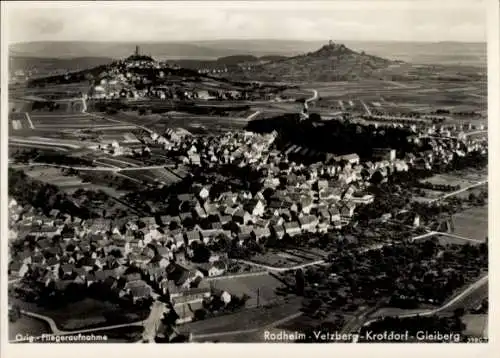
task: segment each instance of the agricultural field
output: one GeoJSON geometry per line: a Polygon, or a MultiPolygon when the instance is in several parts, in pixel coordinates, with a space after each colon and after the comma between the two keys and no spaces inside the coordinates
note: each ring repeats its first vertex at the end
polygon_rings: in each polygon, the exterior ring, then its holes
{"type": "MultiPolygon", "coordinates": [[[[182,326],[181,331],[185,330],[191,332],[195,341],[204,340],[196,338],[197,335],[225,332],[229,332],[242,329],[242,322],[245,322],[243,329],[255,329],[272,323],[281,320],[299,312],[301,305],[301,299],[296,298],[276,306],[268,307],[262,307],[246,309],[237,313],[225,315],[200,321],[188,323],[182,326]]],[[[241,335],[233,335],[235,342],[240,341],[241,335]]],[[[209,338],[208,340],[215,340],[220,338],[209,338]]]]}
{"type": "Polygon", "coordinates": [[[247,302],[247,306],[253,306],[257,305],[257,296],[259,295],[259,302],[262,306],[277,299],[276,289],[284,285],[276,278],[271,275],[259,275],[257,276],[252,276],[240,277],[234,276],[230,278],[210,281],[214,288],[226,291],[232,294],[240,297],[245,294],[251,297],[247,302]]]}
{"type": "MultiPolygon", "coordinates": [[[[464,189],[484,181],[488,178],[487,168],[479,170],[474,169],[445,173],[447,174],[438,174],[420,181],[423,182],[429,182],[434,184],[453,185],[451,186],[459,185],[461,189],[464,189]]],[[[439,198],[447,194],[446,192],[428,189],[421,189],[425,193],[425,197],[419,197],[415,196],[412,200],[420,202],[427,202],[431,200],[439,198]]],[[[463,198],[468,198],[471,193],[477,194],[478,193],[486,188],[487,190],[487,183],[475,187],[473,187],[468,190],[455,194],[456,197],[463,198]]]]}
{"type": "Polygon", "coordinates": [[[325,258],[326,254],[322,253],[319,249],[315,250],[311,249],[296,248],[292,249],[269,250],[267,253],[253,256],[251,261],[260,264],[273,267],[291,267],[312,262],[323,259],[325,258]]]}
{"type": "Polygon", "coordinates": [[[431,81],[413,81],[408,83],[392,81],[368,81],[352,82],[312,83],[307,85],[318,90],[321,100],[316,104],[324,108],[342,110],[357,110],[361,109],[359,101],[364,101],[371,110],[377,110],[387,113],[430,112],[439,109],[447,109],[453,111],[473,111],[480,112],[484,111],[486,104],[486,88],[485,83],[477,82],[469,82],[463,85],[451,83],[443,83],[431,81]]]}
{"type": "Polygon", "coordinates": [[[110,156],[102,156],[96,160],[96,164],[100,166],[106,166],[114,168],[127,168],[138,167],[142,166],[142,162],[136,160],[128,157],[122,156],[118,156],[114,157],[110,156]]]}
{"type": "Polygon", "coordinates": [[[21,113],[18,112],[14,113],[9,113],[9,131],[17,131],[21,130],[34,129],[34,126],[29,115],[25,112],[21,113]]]}
{"type": "Polygon", "coordinates": [[[211,116],[194,116],[196,115],[180,116],[176,115],[171,117],[166,126],[170,128],[181,127],[193,133],[201,132],[202,133],[211,133],[222,132],[230,130],[241,130],[245,128],[248,122],[246,119],[233,117],[211,116]]]}
{"type": "Polygon", "coordinates": [[[41,181],[45,183],[55,185],[64,190],[75,190],[79,188],[85,188],[89,186],[89,184],[84,182],[80,177],[71,175],[65,175],[60,168],[52,167],[48,167],[36,166],[24,170],[25,174],[36,180],[41,181]]]}
{"type": "Polygon", "coordinates": [[[122,175],[131,179],[132,180],[140,182],[144,182],[152,184],[162,184],[162,182],[155,174],[152,170],[146,169],[142,169],[140,170],[128,171],[121,173],[122,175]]]}
{"type": "Polygon", "coordinates": [[[473,182],[477,182],[485,180],[488,178],[488,168],[484,168],[479,170],[471,168],[466,170],[453,172],[448,173],[448,175],[452,175],[462,179],[467,180],[473,182]]]}
{"type": "Polygon", "coordinates": [[[104,119],[98,117],[94,117],[84,113],[69,113],[33,112],[29,114],[35,129],[58,130],[73,130],[91,128],[97,128],[100,126],[105,126],[109,127],[112,123],[104,119]]]}
{"type": "Polygon", "coordinates": [[[481,207],[474,207],[466,210],[453,216],[455,229],[453,233],[457,235],[477,240],[484,240],[488,235],[488,205],[481,207]]]}
{"type": "Polygon", "coordinates": [[[442,235],[437,235],[436,237],[438,241],[441,245],[463,245],[467,244],[476,245],[478,244],[478,242],[467,240],[466,237],[462,238],[461,237],[453,236],[451,236],[455,234],[451,234],[449,235],[444,234],[442,235]]]}
{"type": "Polygon", "coordinates": [[[432,184],[439,185],[443,185],[460,186],[460,188],[464,188],[470,185],[477,183],[477,180],[471,180],[466,178],[462,176],[453,175],[449,174],[437,174],[429,178],[427,178],[420,182],[428,182],[432,184]]]}
{"type": "Polygon", "coordinates": [[[99,137],[100,142],[105,142],[109,143],[115,141],[122,145],[132,144],[136,144],[140,143],[139,139],[132,133],[128,131],[121,130],[117,130],[112,127],[100,127],[102,128],[97,128],[93,131],[95,135],[99,137]]]}
{"type": "Polygon", "coordinates": [[[157,180],[164,184],[169,185],[174,184],[181,181],[183,179],[168,169],[164,168],[160,168],[158,169],[151,169],[147,171],[157,180]]]}

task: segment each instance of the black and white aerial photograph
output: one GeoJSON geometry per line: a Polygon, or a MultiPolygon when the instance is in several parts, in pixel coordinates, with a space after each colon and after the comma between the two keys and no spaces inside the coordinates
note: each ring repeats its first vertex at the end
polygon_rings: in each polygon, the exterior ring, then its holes
{"type": "Polygon", "coordinates": [[[488,5],[488,0],[432,1],[352,1],[211,1],[123,2],[107,1],[7,2],[2,5],[7,72],[3,73],[5,98],[2,120],[8,131],[3,140],[7,186],[2,184],[5,226],[2,237],[2,273],[8,307],[8,343],[159,343],[488,343],[488,5]]]}

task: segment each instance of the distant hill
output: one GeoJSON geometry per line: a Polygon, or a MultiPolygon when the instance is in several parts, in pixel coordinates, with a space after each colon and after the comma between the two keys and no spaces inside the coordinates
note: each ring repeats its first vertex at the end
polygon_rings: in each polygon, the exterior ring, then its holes
{"type": "Polygon", "coordinates": [[[398,63],[387,59],[354,51],[342,44],[335,44],[331,43],[322,47],[316,51],[301,55],[279,60],[256,66],[248,74],[248,76],[264,80],[297,81],[326,81],[349,80],[361,78],[378,77],[377,72],[398,63]]]}
{"type": "Polygon", "coordinates": [[[436,65],[430,64],[418,64],[376,56],[362,51],[356,51],[343,44],[330,43],[315,51],[300,55],[272,61],[254,66],[248,71],[240,69],[231,74],[243,80],[279,81],[286,82],[301,82],[316,81],[320,82],[335,81],[345,81],[363,79],[390,80],[394,81],[405,80],[416,80],[423,79],[453,81],[484,80],[486,76],[486,68],[482,66],[468,66],[449,64],[436,65]]]}

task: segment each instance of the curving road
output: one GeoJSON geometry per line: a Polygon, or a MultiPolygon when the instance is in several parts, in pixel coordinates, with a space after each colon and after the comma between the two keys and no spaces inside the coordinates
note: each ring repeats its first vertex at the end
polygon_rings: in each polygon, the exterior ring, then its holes
{"type": "Polygon", "coordinates": [[[363,106],[365,110],[367,115],[370,116],[372,115],[372,113],[368,106],[366,104],[363,100],[360,100],[360,101],[363,106]]]}
{"type": "Polygon", "coordinates": [[[258,116],[261,112],[259,111],[257,111],[253,113],[247,117],[246,118],[247,121],[249,121],[253,119],[258,116]]]}
{"type": "Polygon", "coordinates": [[[307,103],[314,101],[318,99],[318,91],[314,89],[311,89],[309,90],[313,92],[313,96],[305,100],[306,104],[307,103]]]}

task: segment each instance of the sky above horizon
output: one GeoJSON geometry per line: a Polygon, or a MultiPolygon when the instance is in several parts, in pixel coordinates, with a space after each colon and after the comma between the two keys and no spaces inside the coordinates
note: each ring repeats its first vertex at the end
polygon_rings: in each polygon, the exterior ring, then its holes
{"type": "Polygon", "coordinates": [[[486,9],[484,1],[478,0],[433,1],[423,0],[407,0],[374,1],[352,0],[353,1],[293,2],[278,1],[218,2],[213,1],[144,3],[134,2],[46,2],[34,3],[10,2],[6,3],[8,37],[9,43],[39,41],[188,41],[238,39],[322,40],[326,39],[360,41],[444,41],[485,42],[487,38],[486,9]]]}

